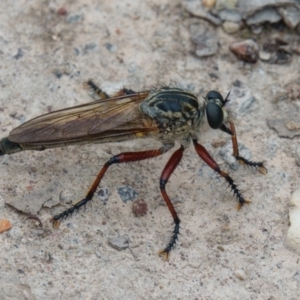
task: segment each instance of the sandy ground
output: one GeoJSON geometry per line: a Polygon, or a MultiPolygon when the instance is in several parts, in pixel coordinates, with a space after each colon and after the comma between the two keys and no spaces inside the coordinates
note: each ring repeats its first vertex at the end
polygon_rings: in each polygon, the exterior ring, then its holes
{"type": "Polygon", "coordinates": [[[254,170],[241,167],[232,171],[221,154],[224,149],[231,154],[230,139],[220,131],[204,130],[200,141],[239,184],[244,193],[253,202],[237,212],[236,201],[223,182],[199,159],[192,146],[185,152],[183,161],[170,180],[166,190],[174,201],[182,222],[180,239],[168,262],[162,260],[156,253],[166,245],[172,229],[172,218],[162,199],[159,189],[159,175],[172,152],[148,161],[111,167],[101,186],[109,189],[110,197],[105,206],[97,195],[92,204],[62,223],[58,230],[53,229],[49,221],[51,216],[82,197],[102,165],[111,155],[124,151],[155,148],[158,143],[145,140],[116,144],[75,146],[39,152],[26,152],[1,157],[0,217],[9,219],[13,225],[12,230],[0,235],[0,299],[273,299],[297,300],[300,296],[300,255],[287,246],[285,239],[289,224],[288,215],[290,194],[300,185],[300,170],[295,161],[295,150],[299,145],[299,138],[289,139],[279,138],[276,132],[267,126],[267,119],[278,117],[299,106],[299,101],[275,101],[273,89],[299,80],[299,57],[295,57],[289,65],[271,65],[260,62],[254,65],[240,63],[228,50],[228,45],[237,39],[218,30],[220,46],[218,56],[202,59],[194,56],[188,28],[190,23],[197,21],[185,13],[178,1],[165,0],[139,1],[130,0],[74,1],[15,1],[1,0],[0,5],[0,137],[7,136],[11,130],[23,122],[46,112],[91,101],[81,84],[91,78],[108,92],[112,92],[123,86],[136,90],[162,83],[175,83],[203,97],[210,89],[218,90],[225,95],[232,87],[231,101],[228,106],[236,116],[237,131],[240,145],[253,160],[265,160],[269,172],[265,177],[254,170]],[[128,185],[136,191],[137,197],[147,201],[149,209],[145,217],[135,218],[131,210],[132,204],[121,200],[117,188],[128,185]],[[108,239],[126,235],[130,240],[129,248],[120,252],[109,245],[108,239]],[[32,213],[37,213],[43,222],[42,228],[22,214],[7,206],[5,202],[32,213]],[[64,6],[68,12],[67,16],[58,15],[55,11],[64,6]],[[228,142],[224,147],[212,147],[215,141],[228,142]],[[253,96],[255,100],[244,110],[245,102],[253,96]]]}

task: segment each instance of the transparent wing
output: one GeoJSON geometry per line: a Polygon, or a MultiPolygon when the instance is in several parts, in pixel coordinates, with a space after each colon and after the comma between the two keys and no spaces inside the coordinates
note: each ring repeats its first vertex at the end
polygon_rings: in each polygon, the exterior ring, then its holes
{"type": "Polygon", "coordinates": [[[147,116],[141,113],[139,109],[139,104],[149,95],[149,91],[137,93],[110,98],[89,103],[49,113],[30,120],[13,130],[8,137],[10,141],[18,143],[36,145],[59,144],[87,142],[106,140],[112,141],[124,139],[133,135],[138,137],[151,132],[158,132],[157,124],[147,116]]]}

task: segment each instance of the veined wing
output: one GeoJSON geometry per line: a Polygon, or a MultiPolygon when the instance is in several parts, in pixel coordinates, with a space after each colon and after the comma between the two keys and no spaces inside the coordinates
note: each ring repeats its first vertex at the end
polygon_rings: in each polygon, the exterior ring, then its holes
{"type": "Polygon", "coordinates": [[[112,141],[131,135],[141,136],[144,134],[158,131],[157,124],[151,119],[140,112],[139,108],[139,104],[149,95],[149,91],[126,95],[110,98],[52,112],[35,118],[26,122],[12,131],[8,137],[10,141],[22,144],[39,145],[46,145],[48,144],[55,145],[80,142],[92,142],[92,140],[103,140],[108,139],[112,141]]]}

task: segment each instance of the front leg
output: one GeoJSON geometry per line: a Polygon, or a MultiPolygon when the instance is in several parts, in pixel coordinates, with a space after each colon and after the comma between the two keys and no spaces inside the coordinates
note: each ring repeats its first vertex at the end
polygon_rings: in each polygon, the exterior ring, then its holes
{"type": "Polygon", "coordinates": [[[229,125],[229,129],[226,125],[222,124],[223,125],[219,128],[223,131],[231,135],[232,144],[233,148],[233,155],[237,160],[240,164],[246,165],[248,166],[257,168],[259,172],[265,175],[267,174],[267,170],[263,163],[264,162],[256,162],[250,161],[243,157],[239,155],[239,151],[238,146],[237,137],[234,124],[230,120],[229,125]]]}

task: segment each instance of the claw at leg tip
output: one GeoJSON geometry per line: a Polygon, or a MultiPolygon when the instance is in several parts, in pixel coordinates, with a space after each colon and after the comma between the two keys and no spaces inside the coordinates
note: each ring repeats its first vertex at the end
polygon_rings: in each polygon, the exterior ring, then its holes
{"type": "Polygon", "coordinates": [[[242,159],[237,159],[239,164],[243,165],[247,165],[246,164],[242,159]]]}
{"type": "Polygon", "coordinates": [[[239,202],[237,205],[237,211],[240,211],[241,207],[242,209],[243,204],[239,202]]]}
{"type": "Polygon", "coordinates": [[[264,175],[266,175],[268,172],[265,166],[262,166],[258,168],[259,172],[264,175]]]}
{"type": "Polygon", "coordinates": [[[55,220],[53,217],[50,221],[52,224],[53,228],[58,229],[60,225],[60,221],[59,220],[55,220]]]}
{"type": "Polygon", "coordinates": [[[249,204],[253,202],[249,200],[243,200],[245,201],[241,203],[240,201],[237,205],[237,210],[239,211],[242,207],[244,204],[249,204]]]}
{"type": "Polygon", "coordinates": [[[165,249],[158,252],[159,256],[163,256],[161,257],[166,261],[170,260],[169,259],[169,251],[166,251],[165,249]]]}

